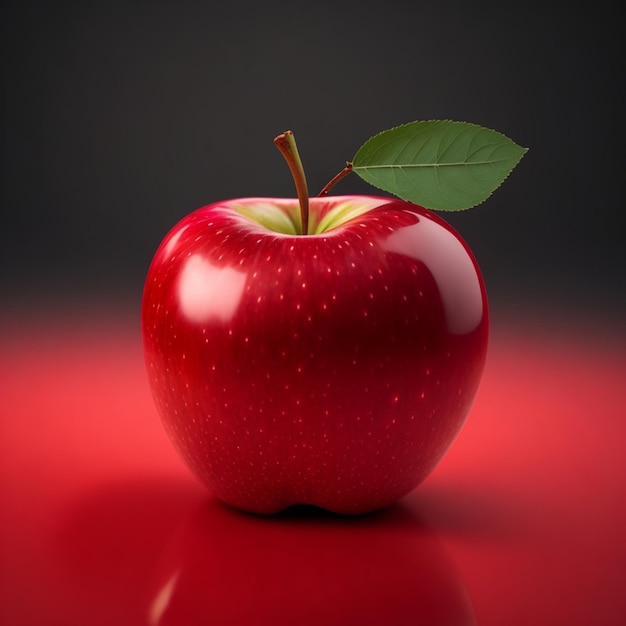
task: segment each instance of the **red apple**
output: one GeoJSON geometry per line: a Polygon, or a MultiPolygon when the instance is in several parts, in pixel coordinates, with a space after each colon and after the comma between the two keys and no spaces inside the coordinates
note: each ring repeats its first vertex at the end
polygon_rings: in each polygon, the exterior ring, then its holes
{"type": "Polygon", "coordinates": [[[142,312],[143,336],[150,386],[167,432],[187,464],[220,500],[236,507],[258,513],[274,513],[294,504],[310,504],[351,515],[383,508],[411,491],[433,470],[460,431],[475,397],[485,360],[488,334],[487,300],[481,273],[467,245],[445,221],[424,208],[397,199],[368,196],[336,196],[310,199],[308,235],[297,234],[300,223],[298,200],[263,198],[238,199],[211,204],[188,215],[166,235],[153,260],[146,280],[142,312]]]}

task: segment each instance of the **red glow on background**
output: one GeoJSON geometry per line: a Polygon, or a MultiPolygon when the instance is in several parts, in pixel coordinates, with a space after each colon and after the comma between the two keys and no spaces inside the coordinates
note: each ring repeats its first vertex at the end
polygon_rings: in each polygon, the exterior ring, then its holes
{"type": "Polygon", "coordinates": [[[623,587],[626,565],[624,469],[626,343],[623,336],[597,335],[589,328],[568,330],[513,324],[494,332],[483,383],[468,422],[447,457],[423,485],[394,507],[370,516],[343,519],[306,508],[269,519],[243,514],[217,504],[185,469],[163,432],[147,388],[137,320],[120,315],[43,323],[42,318],[3,320],[0,363],[0,623],[14,625],[152,624],[241,623],[379,623],[383,614],[394,624],[415,623],[428,614],[433,624],[621,624],[626,612],[623,587]]]}

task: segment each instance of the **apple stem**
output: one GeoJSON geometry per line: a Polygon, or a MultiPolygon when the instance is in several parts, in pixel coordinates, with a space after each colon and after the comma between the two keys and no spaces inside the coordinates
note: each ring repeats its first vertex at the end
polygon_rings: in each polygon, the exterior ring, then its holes
{"type": "Polygon", "coordinates": [[[280,151],[286,160],[291,172],[295,185],[299,202],[301,221],[301,234],[308,234],[309,210],[309,197],[306,179],[302,163],[297,148],[294,136],[292,131],[288,130],[278,135],[274,140],[275,145],[280,151]]]}
{"type": "Polygon", "coordinates": [[[345,177],[352,172],[353,165],[351,161],[346,161],[346,165],[343,170],[342,170],[327,183],[317,196],[319,197],[323,197],[327,195],[333,186],[345,177]]]}

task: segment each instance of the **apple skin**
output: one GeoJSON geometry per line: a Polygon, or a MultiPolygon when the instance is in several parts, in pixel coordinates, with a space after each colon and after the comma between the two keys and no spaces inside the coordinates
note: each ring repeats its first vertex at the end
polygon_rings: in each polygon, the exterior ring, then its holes
{"type": "Polygon", "coordinates": [[[212,204],[188,214],[169,232],[156,252],[147,275],[142,304],[143,343],[150,387],[168,436],[191,469],[221,501],[249,512],[271,514],[296,504],[311,504],[341,514],[359,514],[383,508],[409,493],[433,470],[459,433],[475,398],[485,362],[488,338],[488,305],[483,279],[471,251],[449,224],[428,210],[400,200],[371,196],[337,196],[311,199],[310,214],[314,224],[341,210],[343,222],[322,233],[304,236],[276,232],[241,213],[264,215],[269,210],[294,217],[298,200],[249,197],[212,204]]]}

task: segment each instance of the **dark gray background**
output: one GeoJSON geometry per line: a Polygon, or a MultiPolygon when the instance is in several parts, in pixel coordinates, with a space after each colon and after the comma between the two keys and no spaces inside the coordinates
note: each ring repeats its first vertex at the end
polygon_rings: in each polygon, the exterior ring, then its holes
{"type": "MultiPolygon", "coordinates": [[[[0,246],[3,301],[67,294],[139,301],[145,272],[157,244],[173,224],[191,210],[216,200],[249,195],[293,196],[292,178],[271,139],[288,127],[295,132],[312,191],[320,189],[371,134],[414,119],[449,118],[474,122],[503,132],[531,150],[503,186],[481,207],[448,217],[473,248],[485,275],[493,306],[620,310],[625,306],[624,197],[624,136],[623,25],[619,2],[595,2],[587,10],[567,4],[529,8],[528,3],[420,2],[296,2],[221,3],[181,0],[174,2],[2,2],[0,38],[2,48],[1,183],[2,228],[0,246]]],[[[335,193],[368,193],[372,189],[353,176],[342,182],[335,193]]]]}

